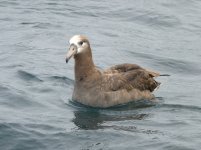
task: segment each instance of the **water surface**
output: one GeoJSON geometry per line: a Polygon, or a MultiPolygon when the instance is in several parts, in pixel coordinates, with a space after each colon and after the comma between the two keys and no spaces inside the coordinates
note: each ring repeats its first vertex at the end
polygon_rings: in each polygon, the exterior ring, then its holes
{"type": "Polygon", "coordinates": [[[201,104],[200,100],[201,94],[201,65],[201,41],[201,2],[197,0],[183,0],[179,1],[169,0],[128,0],[120,1],[114,0],[106,1],[84,0],[60,0],[56,1],[50,0],[37,0],[33,1],[19,0],[1,0],[0,5],[0,92],[0,150],[37,150],[92,149],[134,149],[195,150],[200,149],[201,129],[201,104]],[[94,61],[99,68],[106,68],[115,64],[124,63],[135,63],[171,76],[158,78],[162,84],[159,90],[155,92],[158,102],[154,104],[143,102],[110,109],[93,109],[71,102],[74,80],[73,59],[66,66],[64,57],[67,50],[69,38],[76,34],[83,34],[89,37],[93,51],[94,61]]]}

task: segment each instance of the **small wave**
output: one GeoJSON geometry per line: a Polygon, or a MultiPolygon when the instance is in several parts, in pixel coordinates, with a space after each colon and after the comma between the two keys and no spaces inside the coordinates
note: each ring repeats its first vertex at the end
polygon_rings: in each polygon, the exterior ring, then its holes
{"type": "Polygon", "coordinates": [[[158,130],[143,129],[138,128],[135,126],[121,126],[113,125],[111,126],[102,126],[105,128],[112,128],[112,129],[120,131],[120,130],[124,131],[133,132],[147,134],[158,134],[156,135],[161,134],[161,135],[165,134],[158,130]]]}
{"type": "Polygon", "coordinates": [[[1,144],[2,142],[6,144],[5,149],[31,149],[37,145],[38,146],[43,149],[46,149],[46,147],[42,141],[41,143],[40,137],[43,135],[39,134],[41,135],[36,134],[33,130],[31,131],[30,129],[30,131],[25,128],[24,125],[17,123],[0,123],[0,127],[1,133],[0,132],[1,140],[1,144]]]}
{"type": "Polygon", "coordinates": [[[110,16],[108,17],[119,19],[125,21],[139,23],[143,25],[147,25],[153,27],[176,27],[181,25],[181,23],[180,19],[173,15],[168,14],[164,14],[164,13],[158,11],[137,9],[136,10],[131,8],[127,9],[127,10],[120,8],[120,9],[106,13],[106,16],[110,16]],[[119,13],[120,12],[122,13],[119,13]]]}
{"type": "Polygon", "coordinates": [[[54,24],[46,22],[21,22],[20,24],[25,26],[26,25],[32,26],[34,28],[46,29],[50,27],[61,27],[57,24],[54,24]]]}
{"type": "Polygon", "coordinates": [[[9,64],[11,65],[7,65],[4,67],[8,69],[9,68],[18,68],[19,66],[19,68],[24,66],[20,64],[9,64]]]}
{"type": "Polygon", "coordinates": [[[3,1],[0,6],[3,7],[1,6],[5,7],[8,7],[8,5],[13,6],[18,6],[20,4],[18,2],[10,1],[3,1]]]}
{"type": "Polygon", "coordinates": [[[120,37],[116,34],[102,31],[100,31],[103,35],[114,38],[115,37],[120,37]]]}
{"type": "Polygon", "coordinates": [[[10,88],[0,85],[0,91],[3,92],[10,90],[8,89],[10,88]]]}
{"type": "Polygon", "coordinates": [[[129,18],[130,20],[142,22],[143,24],[148,25],[160,26],[165,27],[173,27],[177,26],[181,24],[179,19],[174,16],[169,16],[153,12],[149,12],[143,13],[145,12],[140,12],[141,15],[135,16],[131,18],[129,18]]]}
{"type": "Polygon", "coordinates": [[[19,24],[26,25],[30,25],[37,24],[37,22],[22,22],[19,24]]]}
{"type": "Polygon", "coordinates": [[[132,54],[136,56],[134,57],[138,57],[146,59],[150,62],[148,63],[153,63],[157,65],[161,65],[163,67],[161,68],[166,68],[166,70],[168,70],[174,73],[177,73],[189,75],[200,75],[201,73],[201,69],[198,64],[191,62],[181,60],[177,60],[172,58],[167,58],[158,56],[151,54],[140,53],[128,51],[132,54]]]}
{"type": "Polygon", "coordinates": [[[4,98],[6,98],[7,99],[2,99],[0,102],[0,104],[13,109],[15,108],[17,109],[21,108],[23,109],[29,107],[35,107],[39,108],[40,107],[44,107],[43,104],[33,100],[33,98],[25,92],[18,89],[13,88],[13,87],[8,86],[4,86],[2,87],[1,85],[0,90],[0,96],[4,98]]]}
{"type": "Polygon", "coordinates": [[[74,10],[73,15],[77,15],[81,17],[81,16],[85,16],[86,18],[86,16],[91,17],[95,17],[95,18],[99,17],[97,14],[86,11],[75,11],[74,10]]]}
{"type": "Polygon", "coordinates": [[[26,71],[21,70],[17,70],[19,71],[17,72],[20,78],[26,81],[30,81],[43,82],[43,80],[42,80],[35,75],[26,71]]]}
{"type": "Polygon", "coordinates": [[[173,104],[164,104],[160,107],[167,108],[180,109],[184,109],[192,111],[197,111],[201,112],[201,107],[197,106],[189,105],[173,104]]]}
{"type": "Polygon", "coordinates": [[[45,3],[48,5],[55,6],[60,4],[54,2],[45,3]]]}
{"type": "Polygon", "coordinates": [[[50,76],[52,77],[48,77],[48,79],[53,80],[55,81],[64,83],[68,85],[73,85],[74,84],[74,80],[71,79],[64,76],[50,76]]]}
{"type": "Polygon", "coordinates": [[[35,25],[34,24],[34,28],[45,29],[46,29],[50,26],[52,25],[49,23],[39,23],[35,25]]]}

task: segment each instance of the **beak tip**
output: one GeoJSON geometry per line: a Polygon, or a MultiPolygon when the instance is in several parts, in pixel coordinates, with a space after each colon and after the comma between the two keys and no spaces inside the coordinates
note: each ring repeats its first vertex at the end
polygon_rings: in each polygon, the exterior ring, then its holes
{"type": "Polygon", "coordinates": [[[68,52],[65,58],[66,58],[65,62],[66,61],[67,64],[68,62],[71,58],[72,57],[77,53],[77,46],[73,44],[71,44],[68,52]]]}

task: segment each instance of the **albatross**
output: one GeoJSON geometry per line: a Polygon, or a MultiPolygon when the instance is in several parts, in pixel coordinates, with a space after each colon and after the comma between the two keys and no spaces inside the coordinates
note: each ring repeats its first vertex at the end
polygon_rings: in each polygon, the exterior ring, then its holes
{"type": "Polygon", "coordinates": [[[105,70],[101,70],[96,67],[93,62],[92,53],[89,41],[86,36],[80,35],[75,35],[69,40],[70,47],[67,53],[66,58],[66,62],[67,64],[70,58],[74,57],[75,61],[75,65],[74,69],[75,75],[75,80],[74,89],[72,97],[73,100],[85,105],[91,106],[92,107],[96,107],[105,108],[134,101],[145,99],[148,100],[152,100],[156,97],[151,93],[161,84],[153,79],[161,74],[157,72],[153,71],[140,67],[139,65],[126,63],[124,64],[119,64],[111,67],[105,70]]]}

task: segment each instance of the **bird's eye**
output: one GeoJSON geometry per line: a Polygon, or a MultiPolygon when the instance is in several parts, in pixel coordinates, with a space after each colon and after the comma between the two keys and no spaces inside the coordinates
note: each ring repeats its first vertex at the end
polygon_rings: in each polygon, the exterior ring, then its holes
{"type": "Polygon", "coordinates": [[[81,45],[85,42],[82,41],[77,44],[81,45]]]}

